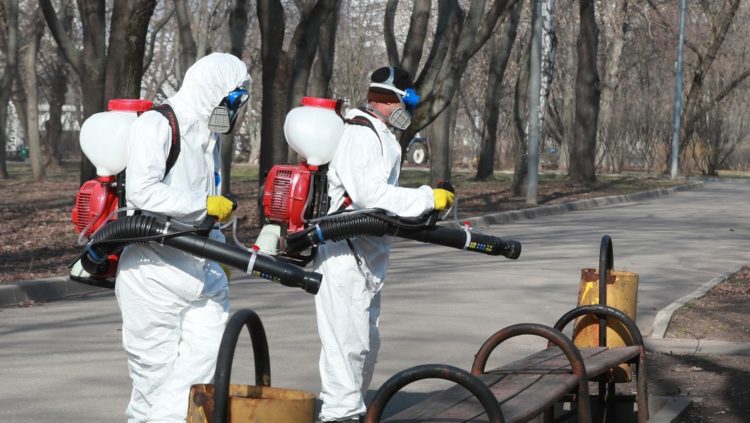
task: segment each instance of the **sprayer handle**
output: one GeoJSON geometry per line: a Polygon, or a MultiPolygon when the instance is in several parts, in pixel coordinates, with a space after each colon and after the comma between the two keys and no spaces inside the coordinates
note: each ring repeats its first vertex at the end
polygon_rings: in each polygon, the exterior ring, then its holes
{"type": "Polygon", "coordinates": [[[211,215],[207,215],[205,219],[196,227],[196,233],[200,235],[207,236],[214,227],[217,218],[211,215]]]}
{"type": "Polygon", "coordinates": [[[232,201],[232,209],[233,211],[237,209],[238,205],[237,196],[230,192],[228,192],[223,195],[223,196],[229,200],[232,201]]]}

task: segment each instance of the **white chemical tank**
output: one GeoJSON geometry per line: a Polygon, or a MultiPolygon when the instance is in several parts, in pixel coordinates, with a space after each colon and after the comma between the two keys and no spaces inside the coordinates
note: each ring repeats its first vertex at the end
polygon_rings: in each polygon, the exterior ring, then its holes
{"type": "Polygon", "coordinates": [[[340,137],[343,131],[344,123],[336,111],[338,104],[336,100],[313,97],[302,97],[301,106],[293,109],[286,115],[284,126],[284,132],[288,145],[311,165],[322,165],[328,163],[332,159],[340,137]]]}
{"type": "Polygon", "coordinates": [[[108,111],[94,114],[84,121],[80,131],[79,141],[83,152],[96,168],[98,176],[108,176],[115,175],[124,170],[127,164],[127,143],[130,132],[130,127],[139,114],[152,108],[153,101],[139,99],[113,99],[108,102],[108,111]]]}

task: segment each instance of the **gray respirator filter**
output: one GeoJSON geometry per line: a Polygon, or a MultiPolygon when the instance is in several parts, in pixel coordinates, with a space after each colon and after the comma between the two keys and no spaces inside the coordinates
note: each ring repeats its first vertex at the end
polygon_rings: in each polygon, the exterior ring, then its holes
{"type": "Polygon", "coordinates": [[[209,118],[208,125],[209,130],[216,133],[225,134],[231,131],[232,125],[229,114],[229,109],[225,106],[218,106],[214,108],[212,113],[209,118]]]}
{"type": "Polygon", "coordinates": [[[404,110],[404,108],[398,108],[393,110],[388,117],[388,123],[392,126],[400,130],[405,130],[410,125],[411,121],[411,117],[409,113],[404,110]]]}

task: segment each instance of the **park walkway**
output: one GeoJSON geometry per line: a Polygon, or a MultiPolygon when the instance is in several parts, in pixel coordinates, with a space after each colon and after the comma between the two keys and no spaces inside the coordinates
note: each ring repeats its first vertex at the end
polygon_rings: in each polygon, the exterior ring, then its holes
{"type": "MultiPolygon", "coordinates": [[[[701,188],[677,192],[669,196],[517,221],[476,230],[523,242],[523,253],[517,262],[404,240],[395,243],[390,274],[383,293],[381,332],[384,337],[372,389],[398,371],[417,364],[444,363],[468,369],[482,341],[501,327],[520,322],[553,323],[562,313],[575,306],[581,267],[598,267],[599,241],[605,233],[613,238],[615,269],[640,273],[637,323],[646,336],[658,311],[717,276],[750,263],[748,236],[750,232],[750,183],[744,181],[708,182],[701,188]]],[[[84,422],[120,421],[129,396],[129,383],[124,354],[120,345],[120,317],[113,294],[109,291],[38,306],[0,309],[0,378],[9,386],[0,397],[0,421],[21,422],[79,421],[84,422]]],[[[232,309],[252,308],[261,316],[268,335],[271,355],[272,385],[318,392],[318,345],[312,296],[300,290],[277,286],[261,280],[239,277],[232,281],[232,309]]],[[[253,383],[250,341],[244,338],[238,346],[233,375],[236,383],[253,383]]],[[[540,341],[521,339],[496,352],[497,362],[511,360],[541,347],[540,341]]],[[[399,398],[401,404],[417,400],[438,387],[439,382],[424,381],[399,398]]]]}

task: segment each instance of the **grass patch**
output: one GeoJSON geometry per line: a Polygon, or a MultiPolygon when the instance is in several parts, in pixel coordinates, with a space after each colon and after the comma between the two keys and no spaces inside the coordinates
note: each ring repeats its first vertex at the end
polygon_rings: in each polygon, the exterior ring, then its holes
{"type": "MultiPolygon", "coordinates": [[[[78,179],[80,174],[80,163],[75,161],[64,161],[60,167],[49,168],[45,170],[46,178],[52,180],[71,180],[78,179]]],[[[30,162],[7,161],[7,166],[8,172],[11,180],[33,181],[33,176],[30,162]]]]}

